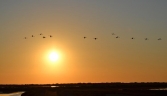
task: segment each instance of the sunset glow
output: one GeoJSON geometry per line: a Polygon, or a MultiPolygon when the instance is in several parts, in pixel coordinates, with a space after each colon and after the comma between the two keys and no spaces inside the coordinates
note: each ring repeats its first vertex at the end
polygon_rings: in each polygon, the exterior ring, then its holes
{"type": "Polygon", "coordinates": [[[58,61],[59,57],[58,53],[55,52],[51,52],[49,55],[49,59],[51,62],[55,62],[58,61]]]}
{"type": "Polygon", "coordinates": [[[0,40],[0,84],[31,83],[60,83],[83,82],[142,82],[167,81],[167,76],[163,73],[167,73],[166,69],[167,67],[167,26],[166,28],[167,22],[167,0],[0,0],[0,13],[1,11],[0,20],[0,33],[1,31],[0,40]]]}

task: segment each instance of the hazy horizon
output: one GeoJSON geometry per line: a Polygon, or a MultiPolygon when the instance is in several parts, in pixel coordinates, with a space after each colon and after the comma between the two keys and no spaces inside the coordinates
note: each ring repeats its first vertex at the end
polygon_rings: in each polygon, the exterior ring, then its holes
{"type": "Polygon", "coordinates": [[[0,39],[0,84],[44,84],[49,83],[92,82],[167,82],[166,72],[167,64],[167,26],[167,11],[166,0],[98,0],[29,0],[25,1],[19,0],[4,0],[0,2],[0,34],[1,32],[0,39]],[[148,37],[148,41],[144,39],[148,37]],[[116,38],[117,35],[121,38],[116,38]],[[95,41],[94,38],[98,38],[95,41]]]}

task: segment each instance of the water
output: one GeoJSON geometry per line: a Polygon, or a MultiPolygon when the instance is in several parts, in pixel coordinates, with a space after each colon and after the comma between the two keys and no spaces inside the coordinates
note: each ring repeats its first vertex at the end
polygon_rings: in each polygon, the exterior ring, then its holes
{"type": "Polygon", "coordinates": [[[152,90],[167,90],[167,88],[159,88],[157,89],[149,89],[152,90]]]}
{"type": "Polygon", "coordinates": [[[22,93],[25,93],[23,92],[17,92],[13,93],[3,94],[0,94],[0,96],[21,96],[22,93]]]}

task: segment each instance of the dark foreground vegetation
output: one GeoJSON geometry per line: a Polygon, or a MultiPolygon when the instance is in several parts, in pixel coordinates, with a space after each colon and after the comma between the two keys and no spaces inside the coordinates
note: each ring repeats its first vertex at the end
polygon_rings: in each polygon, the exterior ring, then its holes
{"type": "Polygon", "coordinates": [[[122,83],[116,82],[118,83],[78,83],[60,84],[37,84],[19,85],[0,85],[0,92],[7,93],[22,91],[26,92],[21,95],[23,96],[167,96],[167,90],[162,90],[165,88],[167,88],[167,83],[161,83],[157,82],[149,83],[122,83]]]}

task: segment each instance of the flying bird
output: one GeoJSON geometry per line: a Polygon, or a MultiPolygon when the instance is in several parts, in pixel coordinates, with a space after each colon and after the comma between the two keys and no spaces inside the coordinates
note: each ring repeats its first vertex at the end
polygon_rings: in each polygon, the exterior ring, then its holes
{"type": "Polygon", "coordinates": [[[116,38],[121,38],[118,36],[116,36],[116,38]]]}
{"type": "Polygon", "coordinates": [[[42,33],[39,34],[42,35],[42,33]]]}
{"type": "Polygon", "coordinates": [[[163,40],[160,38],[158,38],[158,40],[163,40]]]}
{"type": "Polygon", "coordinates": [[[43,38],[46,38],[44,35],[43,38]]]}
{"type": "Polygon", "coordinates": [[[51,37],[52,37],[52,35],[48,35],[51,37]]]}
{"type": "Polygon", "coordinates": [[[84,37],[85,40],[87,37],[84,37]]]}
{"type": "Polygon", "coordinates": [[[34,37],[34,35],[31,36],[34,37]]]}
{"type": "Polygon", "coordinates": [[[148,40],[148,38],[145,38],[145,40],[148,40]]]}
{"type": "Polygon", "coordinates": [[[93,38],[96,40],[98,38],[93,38]]]}
{"type": "Polygon", "coordinates": [[[27,37],[24,38],[27,39],[27,37]]]}
{"type": "Polygon", "coordinates": [[[112,35],[115,35],[113,32],[112,35]]]}
{"type": "Polygon", "coordinates": [[[131,39],[135,39],[133,36],[131,39]]]}

